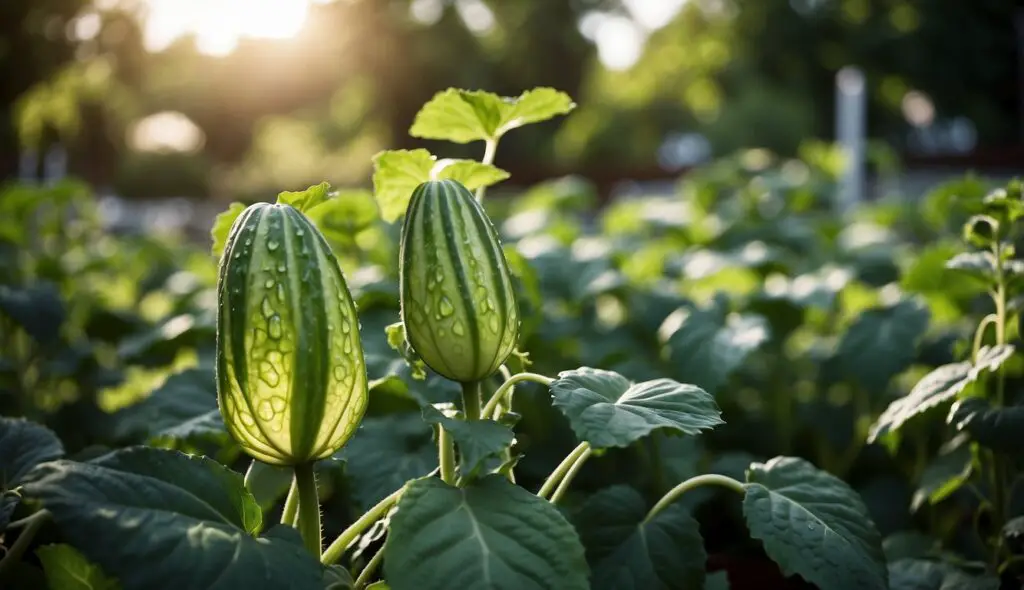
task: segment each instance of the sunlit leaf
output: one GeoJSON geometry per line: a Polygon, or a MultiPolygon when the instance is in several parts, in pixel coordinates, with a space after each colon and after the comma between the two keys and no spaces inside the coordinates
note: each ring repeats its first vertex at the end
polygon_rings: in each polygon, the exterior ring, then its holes
{"type": "Polygon", "coordinates": [[[330,186],[326,181],[301,191],[285,191],[278,194],[277,203],[290,205],[301,212],[305,213],[327,201],[329,197],[330,190],[330,186]]]}
{"type": "Polygon", "coordinates": [[[232,226],[237,218],[247,208],[243,203],[235,202],[230,205],[228,209],[217,215],[211,230],[212,246],[212,254],[218,258],[222,255],[232,226]]]}
{"type": "Polygon", "coordinates": [[[870,309],[860,314],[843,336],[838,349],[838,354],[845,374],[873,394],[881,393],[892,378],[910,366],[916,357],[917,345],[927,328],[930,315],[926,307],[915,301],[904,301],[892,306],[870,309]]]}
{"type": "Polygon", "coordinates": [[[0,417],[0,531],[4,530],[18,503],[18,496],[10,492],[16,488],[20,480],[33,469],[36,465],[59,458],[65,453],[62,443],[52,431],[43,426],[24,419],[0,417]]]}
{"type": "Polygon", "coordinates": [[[438,93],[419,110],[409,131],[410,135],[421,138],[445,140],[460,143],[499,138],[508,131],[527,124],[539,122],[570,112],[576,107],[570,97],[564,93],[550,88],[541,87],[526,91],[518,97],[501,97],[493,93],[482,91],[462,90],[451,88],[438,93]]]}
{"type": "Polygon", "coordinates": [[[116,590],[120,588],[120,584],[115,580],[107,576],[102,569],[90,562],[79,552],[69,545],[61,544],[54,544],[40,547],[36,550],[36,554],[41,562],[50,590],[116,590]]]}
{"type": "Polygon", "coordinates": [[[969,444],[962,444],[949,452],[938,455],[926,466],[921,476],[918,488],[915,492],[911,504],[911,510],[916,512],[919,508],[926,504],[935,504],[941,502],[958,489],[966,482],[972,473],[973,461],[973,455],[969,444]]]}

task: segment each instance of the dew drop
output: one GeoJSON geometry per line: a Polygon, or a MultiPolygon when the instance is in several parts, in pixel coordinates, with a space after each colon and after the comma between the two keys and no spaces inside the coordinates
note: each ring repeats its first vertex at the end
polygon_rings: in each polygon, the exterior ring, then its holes
{"type": "Polygon", "coordinates": [[[439,328],[437,331],[437,336],[440,337],[445,337],[447,333],[446,332],[443,328],[439,328]]]}
{"type": "Polygon", "coordinates": [[[352,345],[351,340],[347,339],[344,340],[343,348],[343,352],[346,354],[351,354],[352,350],[352,345]]]}
{"type": "Polygon", "coordinates": [[[497,316],[492,314],[489,318],[488,326],[492,333],[497,334],[499,327],[498,320],[497,316]]]}
{"type": "Polygon", "coordinates": [[[264,284],[265,289],[270,289],[274,287],[275,283],[276,282],[272,279],[267,279],[264,284]]]}
{"type": "Polygon", "coordinates": [[[465,329],[463,323],[460,321],[456,321],[452,327],[452,331],[455,335],[460,336],[465,336],[465,329]]]}
{"type": "Polygon", "coordinates": [[[264,297],[262,301],[261,308],[262,313],[265,318],[268,318],[274,315],[274,309],[270,301],[269,297],[264,297]]]}
{"type": "Polygon", "coordinates": [[[279,263],[277,267],[278,272],[282,273],[286,272],[287,268],[287,266],[283,263],[279,263]]]}
{"type": "Polygon", "coordinates": [[[273,315],[269,320],[269,325],[268,327],[270,336],[275,339],[280,339],[282,335],[282,330],[281,319],[279,315],[273,315]]]}
{"type": "Polygon", "coordinates": [[[447,296],[442,296],[439,302],[438,310],[441,316],[446,317],[450,316],[454,313],[454,308],[451,301],[449,300],[447,296]]]}
{"type": "Polygon", "coordinates": [[[334,368],[333,372],[334,376],[337,381],[343,381],[347,375],[344,365],[339,365],[334,368]]]}
{"type": "Polygon", "coordinates": [[[285,300],[285,292],[284,285],[279,283],[277,287],[277,297],[280,302],[284,302],[285,300]]]}
{"type": "Polygon", "coordinates": [[[304,230],[300,228],[296,230],[295,234],[296,236],[302,238],[300,237],[304,236],[304,230]]]}
{"type": "Polygon", "coordinates": [[[267,249],[270,251],[275,251],[279,247],[279,243],[275,240],[270,240],[267,244],[267,249]]]}
{"type": "Polygon", "coordinates": [[[277,396],[271,397],[271,402],[272,408],[275,413],[283,412],[286,406],[286,401],[283,397],[277,396]]]}
{"type": "Polygon", "coordinates": [[[274,412],[270,401],[266,400],[262,400],[259,405],[257,412],[261,420],[269,420],[273,418],[274,412]]]}
{"type": "Polygon", "coordinates": [[[346,320],[342,322],[342,332],[345,334],[349,334],[351,331],[351,323],[346,320]]]}

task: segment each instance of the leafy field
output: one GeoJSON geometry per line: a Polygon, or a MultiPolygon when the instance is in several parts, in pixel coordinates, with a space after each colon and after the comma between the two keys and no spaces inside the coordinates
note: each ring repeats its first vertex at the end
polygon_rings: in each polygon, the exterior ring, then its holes
{"type": "Polygon", "coordinates": [[[213,227],[211,244],[188,246],[177,236],[105,234],[88,187],[70,181],[49,187],[7,186],[0,197],[0,588],[508,588],[747,588],[898,589],[1016,588],[1023,573],[1024,487],[1019,477],[1022,363],[1017,351],[1024,263],[1015,257],[1018,221],[1024,214],[1020,184],[997,188],[971,176],[910,199],[866,204],[842,218],[833,212],[836,174],[825,149],[791,161],[754,150],[714,162],[682,178],[674,194],[622,200],[598,210],[593,186],[572,176],[496,197],[509,174],[494,166],[500,138],[520,126],[572,113],[573,102],[561,92],[539,88],[514,99],[449,89],[423,107],[410,131],[414,137],[485,145],[482,161],[440,159],[426,150],[384,152],[375,158],[374,191],[314,186],[276,198],[300,229],[277,240],[245,204],[232,204],[213,227]],[[296,345],[265,352],[266,334],[296,345]],[[350,293],[359,321],[354,335],[345,308],[350,293]],[[480,266],[476,291],[465,288],[467,272],[480,266]],[[501,237],[500,251],[486,230],[488,217],[501,237]],[[334,263],[343,271],[345,288],[334,282],[334,263]],[[261,379],[236,388],[245,372],[261,379]],[[295,290],[278,296],[278,279],[295,290]]]}

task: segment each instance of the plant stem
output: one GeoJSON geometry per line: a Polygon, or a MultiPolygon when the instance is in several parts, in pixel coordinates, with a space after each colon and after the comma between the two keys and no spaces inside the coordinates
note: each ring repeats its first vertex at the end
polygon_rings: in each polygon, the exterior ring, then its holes
{"type": "Polygon", "coordinates": [[[455,482],[455,470],[454,441],[446,430],[442,425],[438,424],[438,442],[439,462],[441,479],[446,483],[453,486],[455,482]]]}
{"type": "Polygon", "coordinates": [[[480,415],[486,417],[491,416],[498,404],[509,390],[516,384],[523,381],[532,381],[546,386],[550,386],[554,379],[535,373],[524,372],[514,375],[508,379],[498,388],[485,405],[480,415]]]}
{"type": "Polygon", "coordinates": [[[293,481],[286,498],[281,517],[281,523],[291,526],[296,526],[296,518],[298,514],[299,499],[298,486],[298,479],[293,477],[293,481]]]}
{"type": "Polygon", "coordinates": [[[976,361],[979,352],[988,326],[998,321],[996,314],[989,314],[983,318],[983,319],[976,330],[973,343],[971,360],[976,361]]]}
{"type": "Polygon", "coordinates": [[[343,531],[327,548],[321,556],[321,564],[328,565],[335,563],[342,555],[355,538],[375,522],[383,517],[397,502],[405,487],[395,491],[369,510],[355,522],[343,531]]]}
{"type": "Polygon", "coordinates": [[[732,478],[723,475],[715,474],[705,474],[693,477],[677,485],[663,496],[649,512],[643,521],[646,523],[653,519],[656,515],[667,507],[686,492],[702,485],[716,485],[728,488],[744,496],[746,491],[742,483],[732,478]]]}
{"type": "MultiPolygon", "coordinates": [[[[1006,465],[1002,457],[990,450],[992,470],[993,500],[993,512],[997,541],[1001,540],[1000,535],[1006,519],[1007,500],[1006,479],[1006,465]]],[[[1002,259],[1002,248],[998,236],[993,248],[996,262],[997,276],[997,287],[994,295],[996,340],[996,345],[1004,345],[1006,341],[1006,279],[1002,259]]],[[[1001,365],[997,371],[997,389],[995,403],[995,408],[1002,408],[1004,403],[1005,371],[1001,365]]],[[[998,566],[1001,556],[1001,545],[997,545],[993,552],[992,558],[994,567],[998,566]]]]}
{"type": "MultiPolygon", "coordinates": [[[[487,138],[485,145],[485,151],[481,162],[486,165],[492,165],[495,158],[498,139],[496,138],[487,138]]],[[[475,196],[478,202],[482,202],[483,199],[486,193],[486,186],[482,186],[478,188],[475,196]]]]}
{"type": "Polygon", "coordinates": [[[467,420],[478,420],[481,416],[481,382],[470,382],[468,383],[462,383],[462,398],[464,415],[467,420]]]}
{"type": "Polygon", "coordinates": [[[46,521],[49,513],[45,511],[40,511],[31,517],[24,519],[27,523],[24,529],[0,561],[0,580],[2,580],[6,574],[14,564],[18,563],[39,530],[46,521]]]}
{"type": "Polygon", "coordinates": [[[585,454],[589,454],[591,448],[589,442],[582,442],[571,452],[563,460],[548,477],[543,485],[536,495],[542,498],[547,498],[561,481],[579,458],[585,454]]]}
{"type": "Polygon", "coordinates": [[[321,533],[320,510],[315,475],[312,462],[296,465],[294,468],[299,500],[298,515],[298,527],[305,545],[309,551],[320,558],[322,542],[321,533]]]}
{"type": "Polygon", "coordinates": [[[563,478],[555,492],[551,497],[550,502],[553,504],[557,503],[567,491],[572,481],[583,465],[592,454],[592,449],[588,446],[584,452],[577,458],[563,478]]]}
{"type": "Polygon", "coordinates": [[[371,559],[363,569],[355,581],[353,588],[353,590],[361,590],[368,585],[375,572],[383,559],[384,552],[382,547],[371,559]]]}

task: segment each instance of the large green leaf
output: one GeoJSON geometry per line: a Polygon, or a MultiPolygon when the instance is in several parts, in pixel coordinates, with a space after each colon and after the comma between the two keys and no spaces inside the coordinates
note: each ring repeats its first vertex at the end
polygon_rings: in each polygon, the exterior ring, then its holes
{"type": "Polygon", "coordinates": [[[119,438],[137,438],[154,443],[162,443],[199,438],[227,439],[222,417],[217,406],[216,387],[213,370],[196,368],[182,371],[171,376],[145,399],[118,412],[115,417],[115,435],[119,438]]]}
{"type": "Polygon", "coordinates": [[[327,200],[307,211],[306,214],[321,232],[330,240],[345,241],[351,241],[355,235],[371,226],[379,217],[379,212],[371,191],[360,189],[353,189],[339,192],[327,200]]]}
{"type": "Polygon", "coordinates": [[[385,578],[394,590],[446,590],[453,588],[584,590],[589,588],[588,571],[583,548],[574,529],[554,506],[524,489],[512,484],[501,475],[490,475],[464,488],[451,487],[436,478],[423,478],[410,483],[401,497],[384,550],[385,578]]]}
{"type": "Polygon", "coordinates": [[[425,406],[422,411],[424,420],[432,424],[439,424],[451,435],[458,447],[459,453],[460,473],[464,478],[474,474],[485,460],[499,454],[512,444],[514,437],[512,430],[503,424],[490,420],[461,420],[448,417],[432,406],[425,406]]]}
{"type": "Polygon", "coordinates": [[[971,474],[973,465],[973,454],[969,444],[962,444],[935,457],[925,468],[921,476],[918,488],[915,492],[911,504],[911,510],[916,512],[920,507],[926,504],[935,504],[945,499],[967,481],[971,474]]]}
{"type": "Polygon", "coordinates": [[[660,512],[649,522],[645,522],[647,508],[642,496],[630,486],[616,485],[602,490],[588,498],[574,519],[587,551],[587,557],[593,568],[593,589],[684,590],[703,587],[706,575],[706,553],[697,522],[680,506],[672,506],[660,512]]]}
{"type": "Polygon", "coordinates": [[[786,575],[798,575],[821,588],[834,590],[886,589],[886,570],[880,535],[869,517],[867,509],[858,494],[843,481],[816,468],[806,460],[792,457],[777,457],[765,463],[754,463],[749,469],[743,511],[751,536],[762,541],[765,550],[786,575]]]}
{"type": "Polygon", "coordinates": [[[280,527],[261,537],[252,536],[261,528],[262,512],[251,495],[244,489],[241,476],[209,459],[166,450],[136,447],[108,454],[88,463],[61,460],[42,464],[26,477],[25,495],[42,503],[52,516],[64,540],[128,588],[169,589],[193,588],[224,589],[259,587],[320,590],[322,583],[320,565],[303,547],[294,528],[280,527]]]}
{"type": "Polygon", "coordinates": [[[47,581],[50,590],[118,590],[121,586],[117,581],[108,577],[101,568],[91,563],[79,552],[71,546],[63,544],[55,544],[43,546],[37,549],[36,553],[42,565],[47,581]]]}
{"type": "Polygon", "coordinates": [[[495,139],[512,129],[528,124],[543,121],[569,112],[576,106],[567,94],[548,88],[538,88],[527,91],[515,98],[499,96],[490,92],[462,90],[450,88],[437,94],[420,109],[409,131],[410,135],[420,138],[446,140],[458,143],[466,143],[479,140],[495,139]]]}
{"type": "Polygon", "coordinates": [[[0,285],[0,315],[5,316],[22,329],[39,344],[50,345],[60,337],[60,330],[66,316],[64,304],[57,286],[47,281],[41,281],[24,288],[15,288],[5,285],[0,285]]]}
{"type": "Polygon", "coordinates": [[[625,447],[656,429],[666,428],[691,436],[724,423],[720,410],[711,395],[697,386],[678,383],[668,378],[635,383],[614,372],[584,367],[576,370],[561,372],[549,387],[555,404],[568,419],[577,437],[597,448],[625,447]]]}
{"type": "Polygon", "coordinates": [[[955,402],[951,408],[947,421],[958,430],[968,433],[973,440],[986,447],[1003,452],[1016,453],[1020,451],[1020,434],[1024,429],[1024,406],[1016,406],[1000,408],[994,407],[988,399],[975,397],[970,397],[955,402]]]}
{"type": "Polygon", "coordinates": [[[856,381],[871,393],[881,393],[893,377],[908,368],[916,356],[917,344],[927,328],[930,316],[926,307],[915,301],[903,301],[893,306],[869,309],[860,314],[842,337],[838,349],[842,369],[848,377],[856,381]]]}
{"type": "Polygon", "coordinates": [[[355,436],[334,456],[345,462],[356,503],[363,509],[368,509],[412,479],[426,475],[438,466],[437,448],[432,439],[433,429],[421,419],[420,415],[411,413],[365,418],[355,436]]]}
{"type": "Polygon", "coordinates": [[[403,216],[415,188],[424,182],[433,179],[456,179],[463,183],[466,188],[473,190],[482,186],[489,186],[509,177],[508,173],[493,166],[471,161],[447,159],[439,161],[428,151],[423,148],[413,150],[394,150],[382,152],[373,157],[374,170],[373,175],[374,192],[384,222],[391,223],[403,216]]]}
{"type": "Polygon", "coordinates": [[[951,401],[976,379],[981,370],[995,370],[1012,355],[1013,347],[1007,344],[993,347],[985,347],[979,351],[977,363],[966,361],[944,365],[933,370],[918,382],[907,395],[892,402],[876,421],[869,432],[868,443],[873,442],[899,429],[910,419],[940,405],[951,401]]]}
{"type": "Polygon", "coordinates": [[[0,531],[4,530],[17,505],[18,496],[10,492],[17,486],[21,479],[40,463],[57,459],[64,454],[63,446],[55,434],[47,428],[24,419],[8,418],[0,418],[0,531]]]}
{"type": "Polygon", "coordinates": [[[685,307],[676,310],[665,319],[659,329],[659,337],[665,348],[665,354],[677,379],[700,387],[713,394],[743,362],[747,356],[766,342],[770,336],[767,322],[761,316],[728,314],[723,301],[719,301],[709,308],[693,310],[685,307]]]}
{"type": "Polygon", "coordinates": [[[330,193],[330,186],[328,182],[323,182],[300,191],[284,191],[280,193],[277,198],[277,203],[290,205],[301,212],[305,213],[327,201],[330,193]]]}

